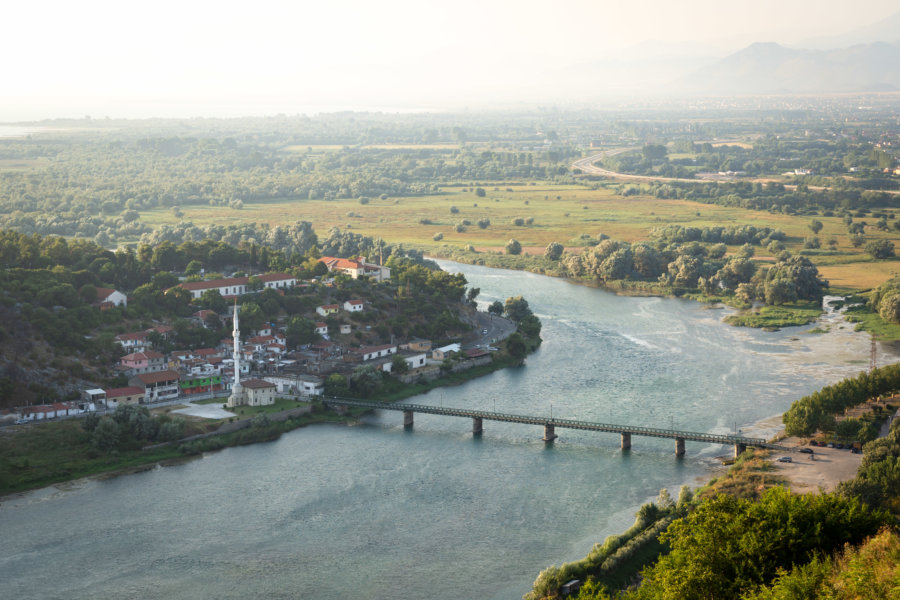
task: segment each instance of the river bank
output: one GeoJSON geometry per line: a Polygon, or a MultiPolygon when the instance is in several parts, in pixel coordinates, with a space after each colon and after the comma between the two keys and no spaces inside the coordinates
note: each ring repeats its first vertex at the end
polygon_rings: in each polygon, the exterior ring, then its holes
{"type": "MultiPolygon", "coordinates": [[[[275,440],[285,432],[309,425],[357,422],[365,410],[352,410],[338,415],[314,401],[300,414],[295,406],[270,414],[265,407],[245,408],[246,417],[240,418],[230,415],[217,421],[220,425],[214,430],[208,429],[209,420],[204,418],[200,429],[192,428],[192,434],[179,440],[154,445],[131,451],[98,452],[92,445],[91,436],[80,429],[80,419],[3,428],[0,432],[0,455],[8,458],[0,462],[0,497],[87,477],[108,477],[131,474],[158,465],[166,466],[179,464],[182,458],[231,447],[275,440]],[[267,423],[251,423],[257,415],[266,415],[267,423]],[[30,440],[37,435],[41,440],[30,440]],[[44,430],[49,426],[53,431],[44,430]]],[[[525,359],[513,357],[503,351],[493,353],[491,362],[466,369],[442,374],[439,378],[403,384],[395,380],[386,380],[384,389],[374,394],[369,400],[387,403],[401,401],[442,387],[457,386],[501,369],[520,366],[525,359]]],[[[530,355],[540,346],[540,340],[526,340],[525,351],[530,355]]],[[[180,405],[163,408],[161,414],[179,415],[180,405]]]]}

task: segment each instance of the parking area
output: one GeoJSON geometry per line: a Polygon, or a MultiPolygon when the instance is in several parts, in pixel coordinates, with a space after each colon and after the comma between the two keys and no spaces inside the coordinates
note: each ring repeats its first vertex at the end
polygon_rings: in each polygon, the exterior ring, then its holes
{"type": "Polygon", "coordinates": [[[807,446],[808,439],[800,438],[787,438],[778,442],[782,445],[812,449],[813,453],[795,452],[790,453],[791,462],[782,462],[777,460],[782,454],[773,454],[772,462],[778,474],[788,479],[790,488],[796,493],[817,492],[820,488],[826,492],[834,491],[838,483],[851,479],[856,475],[862,460],[862,454],[854,454],[848,449],[807,446]]]}

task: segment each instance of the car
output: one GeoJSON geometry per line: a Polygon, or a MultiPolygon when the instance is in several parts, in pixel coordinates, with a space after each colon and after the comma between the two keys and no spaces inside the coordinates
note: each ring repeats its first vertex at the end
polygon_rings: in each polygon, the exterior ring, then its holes
{"type": "Polygon", "coordinates": [[[782,456],[775,459],[779,462],[783,462],[787,463],[792,462],[792,458],[788,456],[782,456]]]}
{"type": "Polygon", "coordinates": [[[486,335],[488,334],[488,330],[486,329],[482,329],[481,331],[482,335],[486,335]]]}
{"type": "Polygon", "coordinates": [[[814,454],[814,452],[812,449],[808,448],[801,448],[799,451],[799,452],[809,454],[814,454]]]}
{"type": "Polygon", "coordinates": [[[837,443],[833,446],[837,449],[843,449],[844,447],[845,446],[841,443],[837,443]]]}
{"type": "Polygon", "coordinates": [[[819,446],[819,442],[815,440],[811,440],[809,443],[810,446],[819,446]]]}
{"type": "Polygon", "coordinates": [[[826,447],[830,448],[834,448],[835,446],[832,442],[828,442],[830,443],[827,443],[826,447]]]}
{"type": "Polygon", "coordinates": [[[861,452],[861,450],[857,448],[853,447],[852,449],[851,447],[851,453],[856,454],[862,453],[861,452]]]}
{"type": "Polygon", "coordinates": [[[14,423],[18,425],[23,424],[27,424],[29,420],[25,419],[17,419],[14,423]]]}

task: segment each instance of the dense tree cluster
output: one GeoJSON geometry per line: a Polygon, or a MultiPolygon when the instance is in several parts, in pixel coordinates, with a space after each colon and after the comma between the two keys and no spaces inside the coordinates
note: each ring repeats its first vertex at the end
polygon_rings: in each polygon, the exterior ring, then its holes
{"type": "Polygon", "coordinates": [[[770,583],[782,573],[842,549],[845,544],[858,544],[889,523],[889,517],[884,511],[873,511],[860,502],[831,494],[794,495],[782,487],[770,488],[759,500],[738,499],[724,494],[704,501],[685,517],[672,523],[660,539],[672,549],[654,565],[643,570],[641,586],[625,597],[636,599],[693,598],[737,598],[770,583]]]}
{"type": "Polygon", "coordinates": [[[794,402],[783,417],[786,433],[800,436],[813,434],[817,431],[830,432],[834,431],[836,426],[835,415],[841,414],[848,408],[864,403],[868,400],[900,389],[900,363],[878,368],[869,372],[861,372],[857,377],[845,379],[835,384],[827,386],[794,402]]]}
{"type": "Polygon", "coordinates": [[[673,288],[696,288],[709,295],[734,295],[740,303],[748,304],[756,300],[775,306],[800,300],[819,300],[828,284],[819,277],[818,270],[808,258],[781,253],[773,266],[760,266],[751,259],[755,251],[749,241],[730,257],[726,258],[723,238],[734,243],[748,238],[758,243],[780,236],[779,232],[751,227],[694,229],[672,226],[656,232],[661,241],[631,244],[606,238],[578,254],[563,254],[562,263],[568,275],[580,278],[589,277],[607,281],[628,280],[656,281],[673,288]],[[695,241],[665,243],[671,238],[681,240],[698,239],[717,243],[708,246],[695,241]]]}

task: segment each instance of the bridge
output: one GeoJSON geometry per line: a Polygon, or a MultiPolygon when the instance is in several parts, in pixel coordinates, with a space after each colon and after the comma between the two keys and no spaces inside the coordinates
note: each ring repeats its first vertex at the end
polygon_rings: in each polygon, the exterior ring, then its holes
{"type": "Polygon", "coordinates": [[[761,438],[693,432],[625,425],[609,424],[540,416],[531,416],[501,413],[486,411],[398,403],[386,404],[333,397],[326,397],[321,401],[327,405],[354,407],[377,410],[402,411],[404,416],[404,427],[411,428],[414,422],[414,413],[422,413],[472,418],[472,435],[481,435],[483,431],[484,420],[536,425],[542,425],[544,429],[543,441],[551,442],[558,437],[555,431],[557,427],[564,428],[617,433],[621,435],[621,449],[631,449],[631,435],[673,439],[675,443],[675,454],[680,457],[684,455],[686,440],[734,446],[734,457],[739,455],[748,447],[758,447],[789,451],[790,449],[767,441],[761,438]]]}

